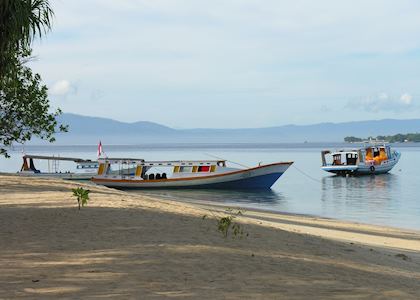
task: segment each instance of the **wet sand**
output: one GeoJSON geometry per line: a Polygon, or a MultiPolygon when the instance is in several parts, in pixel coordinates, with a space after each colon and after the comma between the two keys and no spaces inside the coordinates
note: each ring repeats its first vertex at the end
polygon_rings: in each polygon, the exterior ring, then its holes
{"type": "Polygon", "coordinates": [[[61,298],[82,299],[163,299],[168,298],[201,299],[420,299],[420,232],[311,217],[246,210],[230,209],[219,206],[174,202],[106,188],[59,180],[26,178],[0,175],[0,299],[18,298],[51,299],[61,298]],[[243,238],[225,238],[217,230],[217,219],[234,214],[235,220],[244,230],[243,238]],[[82,185],[92,191],[88,206],[79,211],[70,189],[82,185]]]}

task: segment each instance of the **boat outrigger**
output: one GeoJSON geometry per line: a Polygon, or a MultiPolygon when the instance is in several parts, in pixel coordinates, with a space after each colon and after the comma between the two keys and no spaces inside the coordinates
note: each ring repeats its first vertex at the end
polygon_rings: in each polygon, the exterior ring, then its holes
{"type": "Polygon", "coordinates": [[[99,159],[99,166],[97,175],[92,178],[93,182],[110,187],[124,189],[169,188],[206,188],[211,189],[215,188],[222,189],[269,189],[290,166],[294,162],[282,162],[264,165],[260,165],[252,168],[241,169],[226,167],[226,160],[181,161],[146,161],[142,159],[116,158],[106,158],[104,159],[99,159]]]}
{"type": "Polygon", "coordinates": [[[75,180],[90,180],[97,172],[98,166],[98,162],[86,159],[74,158],[68,157],[52,156],[30,155],[23,155],[23,163],[21,169],[17,174],[21,176],[38,177],[50,177],[75,180]],[[76,163],[76,171],[62,171],[60,168],[60,161],[65,161],[72,162],[76,163]],[[44,172],[39,170],[35,167],[34,160],[46,160],[48,165],[48,171],[44,172]]]}
{"type": "Polygon", "coordinates": [[[371,141],[369,146],[363,147],[357,149],[333,151],[327,150],[321,152],[322,160],[322,170],[340,175],[357,175],[380,174],[389,172],[398,162],[401,156],[400,152],[393,150],[387,143],[373,143],[371,141]]]}

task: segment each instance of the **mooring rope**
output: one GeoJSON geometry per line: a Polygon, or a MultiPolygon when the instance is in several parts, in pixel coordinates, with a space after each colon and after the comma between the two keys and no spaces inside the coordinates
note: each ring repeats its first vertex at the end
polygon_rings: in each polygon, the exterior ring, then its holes
{"type": "Polygon", "coordinates": [[[229,162],[249,169],[251,167],[242,164],[240,163],[239,163],[229,160],[219,157],[216,156],[208,153],[204,153],[205,155],[215,158],[229,162]]]}
{"type": "Polygon", "coordinates": [[[323,184],[323,182],[322,181],[318,179],[313,177],[300,169],[293,164],[292,167],[293,167],[299,172],[306,177],[316,182],[323,184]]]}

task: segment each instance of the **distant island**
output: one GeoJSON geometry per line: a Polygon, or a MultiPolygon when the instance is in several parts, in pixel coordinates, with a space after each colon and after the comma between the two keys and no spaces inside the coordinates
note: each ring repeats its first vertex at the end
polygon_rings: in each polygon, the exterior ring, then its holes
{"type": "MultiPolygon", "coordinates": [[[[139,145],[161,143],[186,144],[184,143],[205,144],[236,143],[305,143],[337,143],[343,141],[344,137],[353,135],[362,132],[364,136],[391,135],[403,132],[420,132],[420,119],[409,119],[401,120],[391,119],[358,121],[338,123],[324,123],[301,125],[288,124],[271,127],[253,128],[186,128],[182,129],[174,128],[161,124],[144,120],[129,123],[101,117],[86,116],[69,113],[63,113],[58,119],[59,123],[69,125],[69,132],[56,134],[56,141],[54,145],[97,145],[100,139],[104,145],[139,145]]],[[[45,142],[33,139],[31,145],[43,145],[45,142]]]]}
{"type": "Polygon", "coordinates": [[[376,140],[385,141],[391,143],[415,142],[420,142],[420,133],[409,133],[407,134],[400,134],[390,135],[384,136],[380,135],[376,137],[369,137],[365,139],[360,138],[352,136],[348,136],[344,138],[344,141],[350,143],[355,143],[360,142],[371,139],[376,140]]]}

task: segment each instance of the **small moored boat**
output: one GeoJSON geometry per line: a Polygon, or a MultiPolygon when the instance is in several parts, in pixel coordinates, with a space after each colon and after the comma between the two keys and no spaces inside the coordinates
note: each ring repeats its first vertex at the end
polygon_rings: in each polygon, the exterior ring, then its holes
{"type": "Polygon", "coordinates": [[[211,189],[215,188],[222,189],[269,189],[283,174],[290,166],[293,162],[282,162],[264,165],[260,165],[252,168],[240,169],[228,167],[225,160],[181,161],[146,161],[142,159],[114,158],[99,159],[98,174],[92,178],[93,182],[110,187],[125,189],[168,188],[206,188],[211,189]]]}
{"type": "Polygon", "coordinates": [[[387,173],[397,164],[401,156],[400,152],[393,150],[387,143],[369,143],[371,145],[357,149],[333,151],[327,150],[321,152],[322,160],[322,170],[340,175],[357,175],[380,174],[387,173]]]}
{"type": "Polygon", "coordinates": [[[54,156],[28,155],[24,155],[21,170],[16,174],[20,176],[35,177],[49,177],[65,179],[70,180],[90,180],[97,172],[98,166],[98,162],[86,159],[66,157],[54,156]],[[61,161],[74,162],[76,165],[76,170],[63,170],[60,166],[61,161]],[[34,160],[42,160],[47,161],[48,169],[47,171],[42,171],[36,168],[35,165],[34,160]]]}

